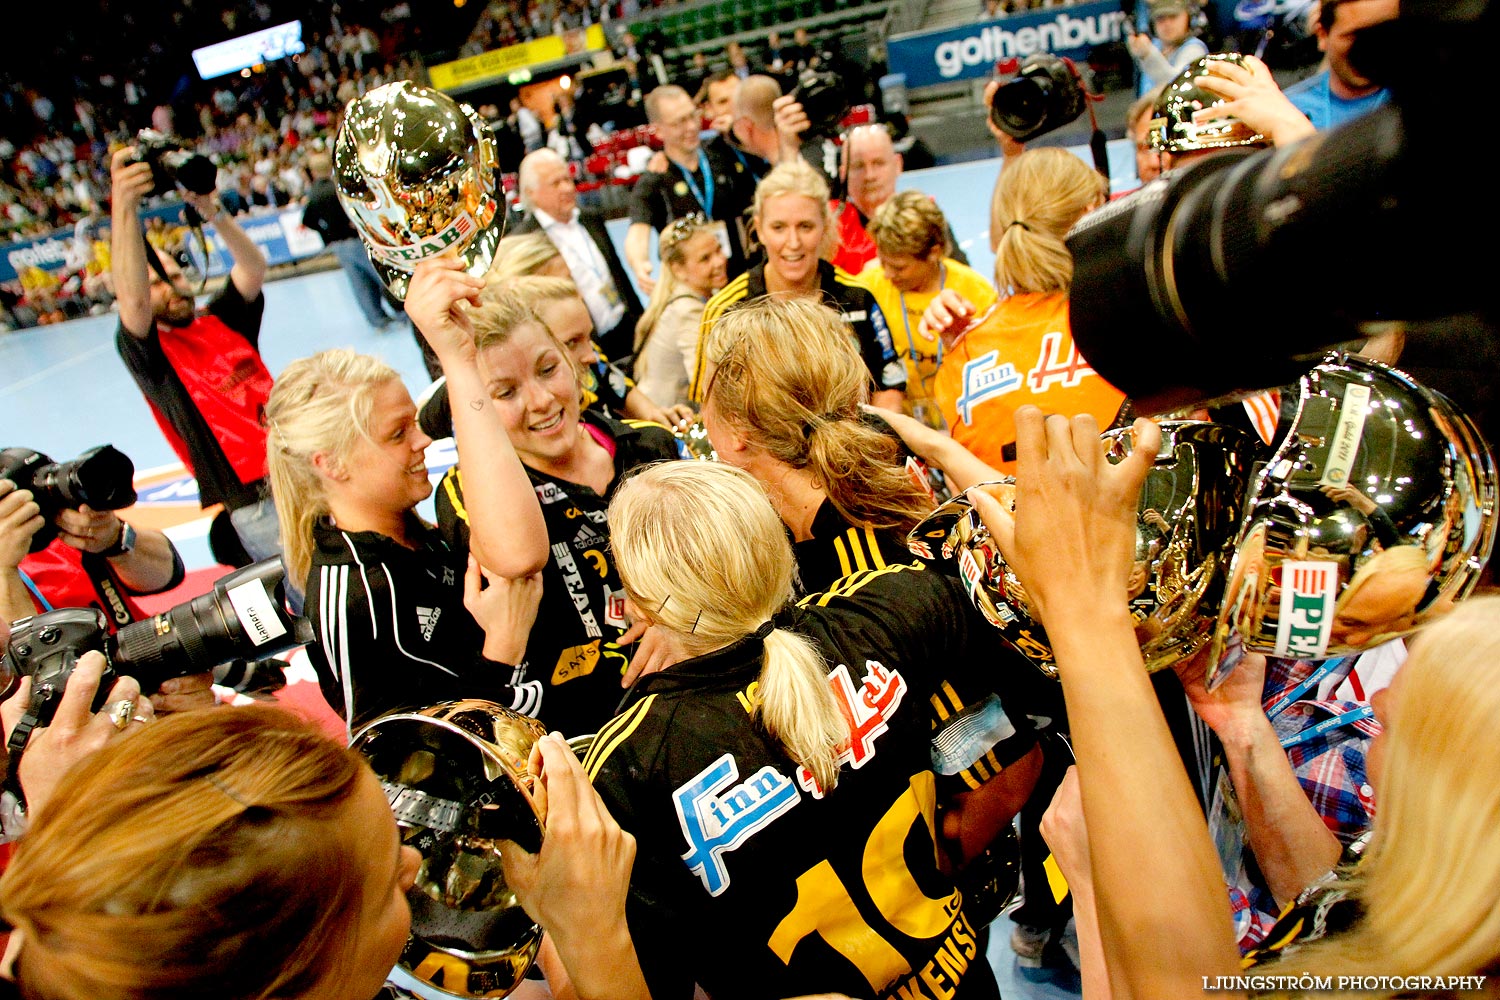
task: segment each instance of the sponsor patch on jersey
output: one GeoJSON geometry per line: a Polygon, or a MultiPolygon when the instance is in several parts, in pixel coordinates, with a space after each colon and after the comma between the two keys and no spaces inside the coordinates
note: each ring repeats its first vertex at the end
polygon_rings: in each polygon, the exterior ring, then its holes
{"type": "Polygon", "coordinates": [[[1283,563],[1281,569],[1281,602],[1275,650],[1277,657],[1302,658],[1320,658],[1328,645],[1338,592],[1339,576],[1337,564],[1323,561],[1289,561],[1283,563]]]}
{"type": "Polygon", "coordinates": [[[889,361],[883,367],[881,380],[883,386],[889,388],[904,384],[906,380],[906,373],[904,365],[899,361],[889,361]]]}
{"type": "Polygon", "coordinates": [[[436,626],[442,612],[441,608],[420,607],[416,608],[419,625],[424,640],[430,642],[436,626]]]}
{"type": "Polygon", "coordinates": [[[600,653],[600,640],[595,640],[588,643],[563,649],[557,661],[551,679],[552,686],[557,686],[572,680],[592,674],[599,661],[600,653]]]}
{"type": "MultiPolygon", "coordinates": [[[[875,742],[887,729],[907,690],[906,683],[898,671],[888,670],[876,661],[867,660],[861,684],[856,688],[847,666],[841,664],[828,674],[828,681],[850,733],[849,743],[835,758],[840,766],[847,763],[857,770],[873,758],[876,751],[875,742]]],[[[822,791],[807,768],[798,768],[797,783],[816,798],[822,798],[822,791]]]]}
{"type": "Polygon", "coordinates": [[[625,593],[623,588],[612,592],[606,597],[605,621],[607,625],[624,630],[627,626],[627,621],[625,607],[625,593]]]}
{"type": "Polygon", "coordinates": [[[965,425],[972,426],[975,407],[991,399],[1016,391],[1022,384],[1022,377],[1012,362],[999,363],[999,351],[995,350],[967,362],[963,367],[961,392],[956,402],[956,408],[965,425]]]}
{"type": "Polygon", "coordinates": [[[534,490],[542,504],[554,504],[568,499],[566,493],[553,483],[534,484],[534,490]]]}
{"type": "Polygon", "coordinates": [[[1078,352],[1076,346],[1069,339],[1066,351],[1062,349],[1063,334],[1054,331],[1046,333],[1043,337],[1036,365],[1028,372],[1027,382],[1033,392],[1042,393],[1054,384],[1070,387],[1077,385],[1084,377],[1095,374],[1093,370],[1078,352]]]}
{"type": "Polygon", "coordinates": [[[566,541],[551,545],[554,561],[563,575],[565,586],[588,636],[602,638],[603,633],[593,613],[589,607],[589,600],[581,573],[566,541]]]}
{"type": "Polygon", "coordinates": [[[572,543],[575,551],[584,551],[591,548],[600,548],[604,543],[604,538],[588,524],[582,524],[574,536],[572,543]]]}
{"type": "Polygon", "coordinates": [[[699,876],[711,895],[718,896],[727,889],[731,881],[723,855],[735,849],[797,804],[801,797],[794,782],[767,765],[736,785],[740,772],[732,754],[727,752],[673,793],[673,800],[681,828],[690,849],[681,856],[689,869],[699,876]]]}

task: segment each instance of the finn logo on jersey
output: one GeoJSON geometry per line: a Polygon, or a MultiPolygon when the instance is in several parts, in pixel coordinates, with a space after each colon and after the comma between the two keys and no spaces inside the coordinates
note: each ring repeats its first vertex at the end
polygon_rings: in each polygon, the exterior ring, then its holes
{"type": "Polygon", "coordinates": [[[701,878],[710,894],[717,897],[729,886],[730,878],[722,855],[738,847],[750,837],[796,805],[800,796],[794,782],[767,765],[737,785],[738,768],[732,754],[726,753],[673,793],[674,805],[689,849],[682,857],[690,869],[701,878]]]}
{"type": "Polygon", "coordinates": [[[962,374],[962,391],[956,403],[957,410],[965,425],[973,426],[973,408],[989,399],[1015,391],[1022,385],[1022,378],[1013,363],[998,364],[999,350],[993,350],[982,356],[965,363],[962,374]]]}

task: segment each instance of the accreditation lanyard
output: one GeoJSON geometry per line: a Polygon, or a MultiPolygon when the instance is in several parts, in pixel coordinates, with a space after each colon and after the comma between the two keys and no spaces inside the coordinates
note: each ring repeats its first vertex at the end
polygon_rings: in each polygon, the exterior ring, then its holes
{"type": "Polygon", "coordinates": [[[1305,694],[1319,685],[1323,679],[1337,673],[1346,676],[1354,663],[1354,657],[1341,657],[1323,661],[1302,681],[1287,691],[1283,695],[1267,712],[1268,717],[1273,719],[1277,717],[1305,694]]]}
{"type": "Polygon", "coordinates": [[[704,211],[705,217],[713,219],[713,207],[715,196],[715,183],[712,171],[705,153],[700,147],[698,151],[699,170],[703,176],[704,182],[702,189],[694,180],[691,171],[679,168],[687,186],[704,211]]]}
{"type": "Polygon", "coordinates": [[[41,592],[30,576],[23,571],[17,570],[23,583],[36,600],[44,612],[50,612],[54,608],[41,592]]]}
{"type": "MultiPolygon", "coordinates": [[[[1346,676],[1354,665],[1356,657],[1350,656],[1324,661],[1303,680],[1285,693],[1267,712],[1268,717],[1274,719],[1304,695],[1315,688],[1326,678],[1336,674],[1346,676]]],[[[1280,747],[1287,749],[1314,740],[1335,729],[1360,722],[1373,716],[1373,708],[1368,705],[1363,705],[1332,717],[1309,728],[1293,734],[1280,741],[1280,747]]]]}
{"type": "Polygon", "coordinates": [[[1373,716],[1373,708],[1367,704],[1342,713],[1280,741],[1280,745],[1284,750],[1318,738],[1327,732],[1348,725],[1352,725],[1373,716]]]}
{"type": "MultiPolygon", "coordinates": [[[[915,346],[909,320],[909,313],[906,306],[904,292],[898,291],[898,295],[906,338],[908,343],[909,356],[915,366],[919,358],[925,358],[925,354],[919,353],[915,346]]],[[[936,338],[936,364],[940,367],[943,359],[944,351],[941,335],[936,338]]],[[[940,275],[939,294],[945,288],[946,280],[946,264],[940,264],[940,275]]]]}

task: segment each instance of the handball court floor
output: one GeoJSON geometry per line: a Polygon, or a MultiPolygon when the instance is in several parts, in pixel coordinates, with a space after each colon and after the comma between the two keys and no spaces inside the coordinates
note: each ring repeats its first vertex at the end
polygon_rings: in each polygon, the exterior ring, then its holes
{"type": "MultiPolygon", "coordinates": [[[[153,613],[205,592],[228,568],[217,565],[207,546],[208,520],[197,504],[196,487],[168,446],[114,348],[116,316],[112,313],[0,335],[0,447],[27,446],[63,462],[99,444],[113,444],[133,459],[141,501],[123,515],[139,526],[161,528],[173,539],[189,571],[179,589],[142,602],[153,613]]],[[[373,330],[364,322],[342,271],[333,269],[268,282],[260,349],[273,376],[291,361],[331,347],[347,347],[381,357],[400,374],[414,398],[430,384],[408,324],[373,330]]],[[[994,264],[988,241],[988,203],[1000,161],[986,158],[904,173],[897,188],[922,190],[937,199],[974,269],[988,276],[994,264]]],[[[1015,1000],[1048,1000],[1078,996],[1078,980],[1069,970],[1021,968],[1009,948],[1010,923],[1003,916],[992,925],[989,954],[1005,997],[1015,1000]]],[[[279,699],[324,721],[335,734],[343,727],[323,703],[312,672],[299,650],[279,699]]],[[[1127,140],[1109,142],[1111,171],[1117,191],[1134,185],[1133,152],[1127,140]]],[[[426,455],[433,483],[455,461],[451,440],[435,442],[426,455]]],[[[626,219],[607,224],[622,257],[626,219]]],[[[1086,145],[1068,148],[1091,163],[1086,145]]],[[[422,513],[431,517],[430,499],[422,513]]]]}

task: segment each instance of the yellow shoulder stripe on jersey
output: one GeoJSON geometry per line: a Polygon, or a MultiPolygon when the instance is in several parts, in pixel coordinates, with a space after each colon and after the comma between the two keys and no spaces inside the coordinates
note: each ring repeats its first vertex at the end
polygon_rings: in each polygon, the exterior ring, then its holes
{"type": "Polygon", "coordinates": [[[706,338],[705,333],[727,309],[746,298],[748,294],[749,271],[737,276],[707,302],[701,319],[696,355],[689,392],[690,401],[702,403],[702,393],[706,388],[702,383],[705,360],[703,348],[706,338]]]}
{"type": "Polygon", "coordinates": [[[658,428],[671,433],[670,428],[656,421],[641,419],[626,418],[621,421],[632,429],[654,428],[658,428]]]}
{"type": "Polygon", "coordinates": [[[461,471],[455,466],[445,474],[440,484],[446,493],[453,507],[456,516],[464,523],[468,523],[467,511],[462,499],[461,471]]]}
{"type": "Polygon", "coordinates": [[[811,594],[799,601],[799,606],[806,607],[811,605],[826,606],[834,598],[852,595],[874,580],[885,575],[907,571],[922,572],[926,567],[919,563],[889,565],[880,569],[863,572],[858,571],[835,582],[823,594],[811,594]]]}
{"type": "Polygon", "coordinates": [[[591,781],[595,779],[599,770],[607,759],[635,730],[645,718],[658,695],[651,694],[608,722],[599,730],[583,763],[584,768],[591,781]]]}

